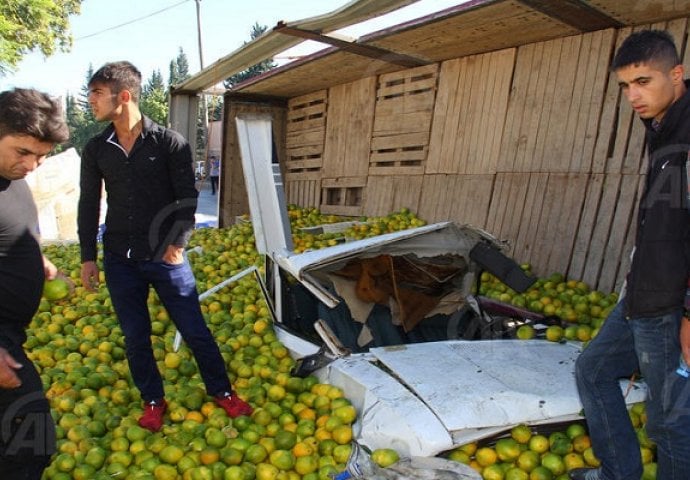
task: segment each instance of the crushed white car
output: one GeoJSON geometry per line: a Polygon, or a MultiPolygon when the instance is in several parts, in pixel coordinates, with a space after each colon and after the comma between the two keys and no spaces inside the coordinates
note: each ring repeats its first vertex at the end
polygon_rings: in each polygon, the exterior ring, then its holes
{"type": "MultiPolygon", "coordinates": [[[[258,251],[266,255],[266,276],[263,280],[274,315],[279,338],[302,363],[303,369],[344,390],[360,414],[355,429],[357,442],[369,448],[395,448],[402,456],[432,457],[461,444],[497,435],[521,423],[534,425],[583,419],[574,379],[574,364],[582,346],[578,343],[553,343],[540,340],[513,340],[504,338],[502,330],[511,319],[492,316],[470,292],[482,268],[473,252],[500,252],[503,245],[489,234],[474,227],[443,222],[301,253],[294,253],[279,167],[272,163],[271,122],[267,116],[237,117],[239,141],[258,251]],[[359,281],[368,264],[370,274],[384,278],[378,289],[359,281]],[[387,295],[387,308],[376,302],[362,301],[362,291],[373,296],[387,295]],[[419,294],[411,302],[408,292],[419,294]]],[[[643,401],[647,390],[643,383],[620,382],[629,404],[643,401]]],[[[508,281],[524,282],[505,257],[496,256],[496,268],[508,281]]]]}

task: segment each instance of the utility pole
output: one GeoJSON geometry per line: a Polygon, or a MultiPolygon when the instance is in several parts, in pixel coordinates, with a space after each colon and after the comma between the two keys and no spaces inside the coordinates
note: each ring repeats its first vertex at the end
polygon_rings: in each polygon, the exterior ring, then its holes
{"type": "MultiPolygon", "coordinates": [[[[208,110],[207,99],[205,93],[201,92],[202,121],[203,137],[204,143],[206,147],[205,151],[208,149],[208,110]]],[[[195,0],[196,6],[197,27],[198,37],[198,49],[200,66],[200,70],[204,69],[203,51],[202,44],[202,34],[200,8],[201,0],[195,0]]],[[[204,165],[206,159],[204,157],[204,165]]]]}

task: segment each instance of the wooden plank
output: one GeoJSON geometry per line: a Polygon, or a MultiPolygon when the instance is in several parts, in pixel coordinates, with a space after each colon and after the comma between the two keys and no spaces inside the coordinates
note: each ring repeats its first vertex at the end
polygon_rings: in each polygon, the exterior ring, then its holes
{"type": "Polygon", "coordinates": [[[562,81],[566,91],[570,89],[571,78],[566,75],[563,79],[559,78],[561,67],[562,53],[568,40],[567,38],[560,38],[546,43],[545,50],[544,63],[548,65],[545,72],[546,76],[543,86],[543,92],[536,97],[538,108],[533,119],[536,123],[534,144],[531,157],[527,159],[529,171],[547,172],[551,170],[562,173],[562,167],[558,164],[563,160],[559,158],[549,158],[548,162],[554,162],[546,168],[547,145],[549,145],[549,132],[554,124],[561,123],[559,118],[563,105],[555,106],[556,101],[560,103],[558,92],[560,85],[556,86],[562,81]]]}
{"type": "Polygon", "coordinates": [[[525,140],[521,133],[521,127],[527,104],[527,92],[530,84],[529,79],[531,72],[530,66],[536,53],[536,45],[525,45],[517,49],[515,61],[514,76],[511,87],[511,91],[508,101],[505,126],[503,134],[497,166],[497,172],[516,172],[516,166],[521,147],[525,140]]]}
{"type": "Polygon", "coordinates": [[[557,200],[541,232],[544,241],[543,246],[548,254],[546,264],[547,272],[560,272],[566,274],[571,259],[573,246],[578,229],[584,200],[582,194],[586,189],[589,177],[586,173],[569,173],[565,174],[550,174],[550,188],[554,193],[557,200]]]}
{"type": "Polygon", "coordinates": [[[602,161],[596,157],[597,153],[596,146],[598,137],[602,129],[606,132],[610,132],[610,124],[604,125],[602,121],[607,101],[606,92],[609,75],[609,64],[614,45],[615,35],[615,30],[609,29],[587,35],[592,40],[589,55],[585,55],[589,60],[585,74],[580,75],[582,87],[581,91],[583,99],[586,99],[586,108],[580,108],[579,129],[573,149],[570,171],[582,171],[603,172],[602,161]]]}
{"type": "Polygon", "coordinates": [[[602,196],[605,177],[603,174],[591,174],[587,185],[579,226],[575,237],[570,264],[568,268],[568,277],[573,278],[580,279],[584,278],[584,273],[587,262],[587,258],[590,248],[590,244],[593,231],[597,225],[599,205],[602,196]]]}
{"type": "Polygon", "coordinates": [[[321,167],[322,162],[322,158],[314,158],[316,159],[293,160],[286,162],[286,171],[291,172],[305,170],[319,171],[321,167]]]}
{"type": "Polygon", "coordinates": [[[372,152],[381,150],[413,146],[424,146],[428,144],[429,133],[426,131],[424,132],[415,132],[407,133],[391,136],[377,136],[372,138],[371,145],[372,152]]]}
{"type": "Polygon", "coordinates": [[[303,95],[296,97],[291,98],[288,103],[289,110],[293,110],[303,108],[306,106],[312,105],[316,103],[320,103],[327,99],[327,90],[319,90],[303,95]]]}
{"type": "Polygon", "coordinates": [[[475,161],[472,150],[472,144],[478,132],[478,124],[479,120],[483,114],[480,100],[483,96],[486,88],[485,81],[487,77],[485,64],[488,55],[472,56],[470,65],[472,65],[465,114],[460,118],[462,135],[458,135],[453,162],[458,166],[451,171],[458,173],[467,173],[469,164],[475,161]]]}
{"type": "Polygon", "coordinates": [[[322,178],[322,187],[366,187],[367,183],[367,176],[362,176],[360,177],[351,177],[329,178],[322,178]]]}
{"type": "Polygon", "coordinates": [[[521,219],[518,234],[514,242],[513,255],[519,263],[528,262],[536,264],[540,257],[541,252],[535,250],[535,246],[538,233],[538,223],[543,205],[543,197],[546,186],[548,182],[548,174],[540,173],[531,173],[528,180],[525,201],[522,206],[521,219]]]}
{"type": "Polygon", "coordinates": [[[301,128],[304,128],[305,122],[312,120],[324,120],[326,112],[326,102],[317,105],[313,105],[296,110],[290,110],[287,115],[288,123],[288,131],[301,128]]]}
{"type": "Polygon", "coordinates": [[[369,77],[358,81],[347,84],[332,87],[329,92],[328,119],[326,131],[326,139],[324,151],[324,177],[331,177],[367,175],[375,102],[376,77],[369,77]]]}
{"type": "Polygon", "coordinates": [[[488,231],[500,238],[508,241],[514,251],[518,240],[529,186],[530,174],[526,173],[498,173],[494,183],[491,200],[487,216],[486,227],[488,231]]]}
{"type": "Polygon", "coordinates": [[[319,204],[319,194],[320,196],[319,179],[313,180],[298,180],[288,181],[285,183],[286,189],[286,195],[288,203],[298,205],[302,207],[317,207],[319,204]]]}
{"type": "Polygon", "coordinates": [[[383,216],[405,207],[414,212],[418,210],[423,180],[423,175],[413,176],[403,175],[405,176],[369,176],[368,183],[366,189],[366,200],[364,206],[364,214],[371,216],[383,216]]]}
{"type": "Polygon", "coordinates": [[[375,136],[379,136],[401,134],[415,132],[428,132],[430,127],[431,117],[432,117],[430,110],[429,112],[416,112],[403,114],[396,116],[375,117],[373,131],[375,136]]]}
{"type": "Polygon", "coordinates": [[[421,161],[407,160],[406,161],[384,162],[372,163],[369,169],[369,174],[373,176],[390,175],[422,175],[424,172],[424,167],[421,163],[421,161]]]}
{"type": "MultiPolygon", "coordinates": [[[[482,166],[482,171],[486,173],[496,173],[500,159],[500,150],[506,119],[512,74],[514,67],[516,49],[506,49],[492,54],[492,64],[491,69],[495,76],[490,103],[484,108],[485,113],[482,119],[482,131],[486,133],[481,143],[482,148],[480,155],[486,159],[482,166]]],[[[471,173],[476,173],[473,168],[471,173]]]]}
{"type": "MultiPolygon", "coordinates": [[[[470,64],[472,57],[460,59],[458,65],[459,70],[458,76],[453,79],[450,86],[454,91],[454,95],[451,95],[450,100],[452,107],[449,111],[446,121],[444,135],[438,150],[440,165],[439,171],[443,173],[454,173],[460,170],[460,167],[454,165],[455,154],[458,137],[462,137],[463,133],[461,129],[466,115],[466,110],[468,97],[467,86],[472,70],[470,64]]],[[[459,159],[456,163],[460,164],[463,159],[459,159]]]]}
{"type": "Polygon", "coordinates": [[[384,98],[378,97],[375,116],[380,117],[398,115],[407,113],[422,112],[430,113],[433,111],[436,92],[434,89],[418,93],[412,94],[407,94],[390,98],[384,98]]]}
{"type": "Polygon", "coordinates": [[[581,279],[591,285],[596,284],[601,271],[608,239],[611,234],[611,226],[616,209],[616,205],[619,201],[621,174],[607,174],[604,178],[601,197],[596,213],[596,221],[593,227],[585,264],[581,279]]]}
{"type": "Polygon", "coordinates": [[[618,269],[616,278],[615,289],[619,290],[625,281],[631,261],[630,254],[633,250],[636,232],[637,218],[639,203],[645,184],[645,176],[641,175],[631,175],[629,180],[628,175],[623,175],[624,183],[629,181],[634,182],[637,176],[637,198],[633,203],[633,208],[631,216],[631,220],[630,229],[621,251],[620,263],[618,269]]]}
{"type": "Polygon", "coordinates": [[[629,256],[631,250],[626,250],[624,246],[635,230],[635,212],[638,201],[639,175],[623,175],[621,180],[619,197],[616,206],[615,214],[612,219],[611,230],[604,254],[601,272],[596,281],[597,287],[605,291],[612,291],[615,287],[619,267],[629,256]]]}
{"type": "Polygon", "coordinates": [[[287,124],[287,129],[288,135],[293,135],[296,133],[313,130],[322,131],[325,129],[326,121],[325,115],[320,117],[307,119],[302,119],[298,121],[291,122],[287,124]]]}
{"type": "Polygon", "coordinates": [[[323,145],[303,145],[305,146],[286,148],[287,152],[287,161],[289,162],[293,159],[299,159],[311,157],[321,157],[323,152],[323,145]]]}
{"type": "MultiPolygon", "coordinates": [[[[626,110],[620,105],[628,102],[623,99],[615,74],[610,74],[604,96],[604,102],[599,127],[599,132],[595,146],[592,172],[621,173],[622,151],[627,140],[627,132],[632,120],[632,110],[628,105],[626,110]]],[[[615,43],[613,50],[617,50],[624,39],[633,31],[629,28],[617,30],[615,43]]]]}
{"type": "Polygon", "coordinates": [[[442,62],[440,69],[439,76],[439,84],[434,109],[429,142],[429,155],[427,160],[426,173],[438,173],[444,171],[441,167],[441,149],[444,145],[446,128],[446,124],[451,115],[452,106],[451,102],[455,95],[457,84],[457,78],[460,67],[460,59],[442,62]]]}
{"type": "Polygon", "coordinates": [[[484,228],[487,218],[492,195],[493,184],[495,175],[491,174],[478,175],[472,174],[470,175],[457,175],[455,178],[455,185],[451,192],[452,196],[450,200],[450,214],[449,219],[462,224],[469,224],[480,228],[484,228]]]}
{"type": "Polygon", "coordinates": [[[315,180],[321,180],[322,173],[319,171],[297,171],[295,172],[287,171],[285,175],[286,182],[287,181],[315,180]]]}
{"type": "Polygon", "coordinates": [[[453,176],[442,174],[436,174],[432,175],[424,175],[423,182],[417,214],[419,217],[430,223],[441,221],[450,217],[450,211],[451,203],[450,198],[454,185],[453,176]]]}
{"type": "Polygon", "coordinates": [[[295,148],[307,145],[318,145],[323,146],[324,142],[324,130],[309,130],[311,131],[294,132],[286,135],[286,144],[288,148],[295,148]]]}
{"type": "Polygon", "coordinates": [[[573,104],[573,97],[578,66],[579,53],[582,41],[582,35],[561,38],[559,53],[552,60],[558,63],[552,68],[555,74],[553,80],[549,84],[549,96],[551,100],[545,106],[549,113],[542,120],[540,131],[544,132],[543,138],[544,142],[540,150],[535,153],[540,163],[540,171],[557,172],[567,172],[572,154],[572,146],[574,135],[574,126],[571,122],[571,115],[577,118],[578,104],[573,104]]]}
{"type": "Polygon", "coordinates": [[[530,84],[527,91],[527,102],[523,119],[520,130],[521,135],[526,139],[516,160],[515,171],[538,172],[541,164],[535,165],[535,151],[540,139],[539,127],[542,121],[542,110],[544,106],[544,99],[548,85],[549,73],[548,62],[553,56],[553,50],[556,46],[555,42],[545,42],[535,46],[537,52],[530,67],[532,74],[529,79],[530,84]]]}
{"type": "Polygon", "coordinates": [[[359,216],[363,215],[361,206],[355,206],[333,205],[329,205],[321,204],[320,211],[325,214],[333,215],[348,216],[359,216]]]}

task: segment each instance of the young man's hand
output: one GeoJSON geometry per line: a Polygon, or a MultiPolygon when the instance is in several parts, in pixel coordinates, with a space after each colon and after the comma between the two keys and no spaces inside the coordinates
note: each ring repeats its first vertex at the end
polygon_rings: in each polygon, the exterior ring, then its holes
{"type": "Polygon", "coordinates": [[[162,259],[165,263],[172,265],[177,265],[183,263],[184,259],[183,252],[184,254],[184,248],[173,245],[169,245],[166,249],[162,259]]]}
{"type": "Polygon", "coordinates": [[[87,261],[82,264],[81,271],[81,278],[83,286],[89,291],[95,291],[99,284],[99,270],[97,265],[95,261],[87,261]]]}
{"type": "Polygon", "coordinates": [[[6,349],[0,347],[0,389],[14,389],[21,386],[21,382],[15,371],[22,368],[22,364],[18,363],[9,353],[6,349]]]}

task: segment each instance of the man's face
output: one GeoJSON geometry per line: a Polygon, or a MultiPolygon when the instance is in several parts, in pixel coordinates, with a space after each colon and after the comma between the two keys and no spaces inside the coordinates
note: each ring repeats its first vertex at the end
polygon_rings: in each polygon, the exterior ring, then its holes
{"type": "Polygon", "coordinates": [[[21,135],[11,134],[0,138],[0,176],[10,180],[16,180],[24,178],[27,174],[35,170],[44,160],[54,146],[53,143],[41,141],[34,137],[27,135],[21,135]]]}
{"type": "Polygon", "coordinates": [[[94,117],[98,121],[109,121],[114,119],[122,110],[118,99],[118,95],[112,92],[110,88],[102,84],[94,84],[89,87],[88,101],[91,107],[94,117]]]}
{"type": "Polygon", "coordinates": [[[651,63],[643,63],[641,64],[633,64],[616,70],[617,77],[624,94],[637,114],[643,119],[655,119],[659,122],[670,106],[679,98],[683,91],[683,70],[681,66],[676,66],[669,70],[651,63]]]}

